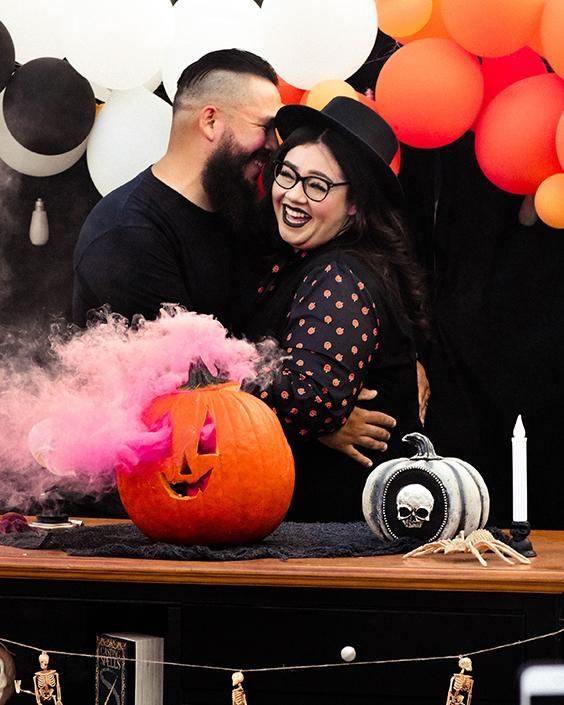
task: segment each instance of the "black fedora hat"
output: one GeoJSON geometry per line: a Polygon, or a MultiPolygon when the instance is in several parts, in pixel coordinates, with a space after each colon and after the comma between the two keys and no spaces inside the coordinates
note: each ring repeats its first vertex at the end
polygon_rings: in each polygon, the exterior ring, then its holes
{"type": "Polygon", "coordinates": [[[284,105],[278,112],[275,119],[275,125],[282,139],[286,139],[296,128],[307,126],[334,129],[353,141],[366,154],[371,158],[384,189],[393,202],[397,203],[401,202],[403,195],[400,184],[390,165],[398,149],[398,141],[392,129],[386,121],[373,110],[359,101],[344,96],[334,98],[320,111],[301,104],[284,105]]]}

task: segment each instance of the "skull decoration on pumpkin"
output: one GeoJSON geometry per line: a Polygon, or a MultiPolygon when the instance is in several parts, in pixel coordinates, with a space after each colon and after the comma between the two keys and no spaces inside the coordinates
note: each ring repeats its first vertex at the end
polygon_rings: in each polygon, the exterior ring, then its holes
{"type": "Polygon", "coordinates": [[[171,450],[167,456],[156,460],[144,461],[133,467],[119,467],[117,472],[118,488],[122,502],[132,521],[148,536],[154,540],[185,544],[224,545],[246,543],[264,538],[281,523],[289,507],[294,487],[294,468],[292,454],[276,415],[265,403],[240,389],[237,383],[212,377],[207,370],[193,368],[188,383],[176,391],[155,399],[144,414],[144,421],[150,428],[168,415],[172,430],[171,450]]]}
{"type": "Polygon", "coordinates": [[[415,483],[403,487],[398,493],[396,501],[398,512],[398,519],[408,528],[420,528],[424,522],[429,521],[434,504],[434,499],[432,494],[427,488],[420,484],[415,483]]]}

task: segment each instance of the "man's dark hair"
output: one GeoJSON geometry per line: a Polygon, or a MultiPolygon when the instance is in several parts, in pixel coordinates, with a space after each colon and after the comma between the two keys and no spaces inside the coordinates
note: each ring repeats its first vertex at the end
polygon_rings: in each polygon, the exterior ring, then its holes
{"type": "Polygon", "coordinates": [[[259,77],[268,80],[277,86],[278,82],[277,74],[270,64],[259,56],[248,51],[233,48],[214,51],[206,54],[196,61],[185,68],[180,77],[177,84],[177,92],[175,98],[175,105],[179,98],[198,89],[208,76],[213,72],[219,71],[232,73],[240,75],[245,74],[259,77]]]}

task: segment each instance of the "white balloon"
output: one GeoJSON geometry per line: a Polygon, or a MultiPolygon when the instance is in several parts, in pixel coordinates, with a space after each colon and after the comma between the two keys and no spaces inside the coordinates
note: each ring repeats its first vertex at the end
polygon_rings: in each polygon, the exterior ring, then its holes
{"type": "Polygon", "coordinates": [[[36,153],[26,148],[15,139],[6,124],[3,108],[4,91],[0,95],[0,158],[10,167],[16,171],[29,176],[44,177],[51,176],[67,170],[79,160],[86,150],[88,137],[76,147],[65,153],[54,155],[45,155],[36,153]]]}
{"type": "Polygon", "coordinates": [[[154,92],[158,88],[162,81],[162,70],[160,69],[156,74],[152,76],[150,80],[145,82],[143,85],[145,88],[151,92],[154,92]]]}
{"type": "Polygon", "coordinates": [[[360,68],[372,50],[378,31],[376,4],[374,0],[354,0],[348,3],[341,0],[264,0],[260,14],[262,47],[258,50],[273,66],[279,75],[289,83],[300,88],[308,89],[324,79],[347,79],[360,68]]]}
{"type": "Polygon", "coordinates": [[[146,89],[142,87],[125,91],[113,91],[97,118],[90,136],[87,149],[87,162],[92,180],[98,191],[104,195],[127,182],[140,172],[161,158],[167,149],[170,130],[172,122],[172,109],[170,105],[146,89]]]}
{"type": "Polygon", "coordinates": [[[55,453],[56,440],[57,434],[56,422],[52,417],[47,417],[34,425],[29,432],[27,442],[30,453],[38,464],[47,469],[54,474],[60,476],[73,475],[73,471],[57,468],[53,460],[55,453]]]}
{"type": "Polygon", "coordinates": [[[97,100],[102,102],[106,102],[111,94],[111,90],[92,82],[90,82],[93,91],[96,99],[97,100]]]}
{"type": "Polygon", "coordinates": [[[185,68],[208,52],[220,49],[238,48],[256,52],[259,41],[259,27],[260,9],[253,0],[178,0],[173,9],[175,21],[175,36],[169,47],[163,66],[163,82],[166,92],[170,99],[174,99],[178,79],[185,68]]]}
{"type": "Polygon", "coordinates": [[[36,58],[45,57],[64,58],[64,52],[60,30],[60,18],[65,6],[65,0],[0,0],[0,19],[6,26],[12,38],[15,47],[16,61],[22,64],[36,58]]]}
{"type": "Polygon", "coordinates": [[[168,46],[173,36],[173,15],[170,0],[66,0],[67,4],[61,19],[65,56],[77,71],[94,83],[106,88],[123,90],[140,86],[151,79],[160,69],[168,46]]]}
{"type": "MultiPolygon", "coordinates": [[[[108,89],[91,82],[91,86],[93,90],[96,99],[101,102],[106,103],[112,92],[110,89],[108,89]]],[[[152,92],[154,92],[158,88],[162,81],[162,71],[160,70],[149,80],[143,84],[143,87],[152,92]]]]}

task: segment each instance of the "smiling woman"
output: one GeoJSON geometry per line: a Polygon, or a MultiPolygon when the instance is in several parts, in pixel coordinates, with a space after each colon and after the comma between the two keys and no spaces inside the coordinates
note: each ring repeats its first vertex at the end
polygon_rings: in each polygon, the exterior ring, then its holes
{"type": "Polygon", "coordinates": [[[282,344],[288,355],[279,378],[260,396],[277,411],[292,448],[296,464],[296,492],[287,518],[300,521],[362,521],[362,492],[369,470],[319,442],[345,425],[363,387],[378,390],[370,408],[392,415],[397,421],[385,454],[371,450],[371,460],[376,463],[398,454],[400,437],[419,428],[416,370],[415,329],[426,327],[421,279],[411,257],[398,209],[402,191],[389,165],[397,150],[397,142],[391,129],[375,112],[356,101],[339,96],[319,112],[301,104],[282,107],[275,123],[284,140],[265,184],[271,191],[270,216],[286,249],[259,290],[257,307],[247,330],[254,339],[270,334],[282,344]]]}

